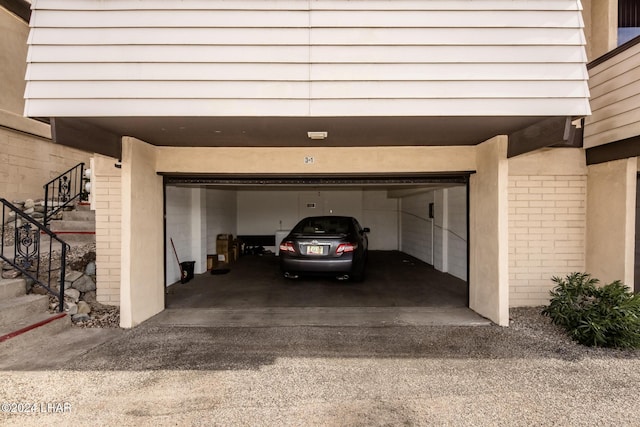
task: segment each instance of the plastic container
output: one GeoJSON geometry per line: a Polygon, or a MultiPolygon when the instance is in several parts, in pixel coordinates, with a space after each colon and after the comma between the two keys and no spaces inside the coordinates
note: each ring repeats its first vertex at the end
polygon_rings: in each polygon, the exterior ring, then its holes
{"type": "Polygon", "coordinates": [[[181,268],[182,272],[181,283],[186,283],[192,279],[193,279],[194,275],[194,271],[195,261],[186,261],[180,263],[181,268]]]}

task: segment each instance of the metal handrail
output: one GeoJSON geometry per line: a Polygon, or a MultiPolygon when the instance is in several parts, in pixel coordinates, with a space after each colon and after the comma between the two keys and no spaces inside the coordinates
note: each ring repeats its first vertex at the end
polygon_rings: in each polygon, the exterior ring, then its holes
{"type": "Polygon", "coordinates": [[[66,269],[67,251],[71,248],[68,244],[59,238],[51,231],[5,199],[0,198],[2,206],[2,221],[0,225],[1,232],[0,251],[0,258],[18,270],[26,277],[45,288],[49,293],[57,297],[59,301],[59,311],[64,312],[64,290],[66,269]],[[43,236],[49,237],[49,251],[48,262],[41,259],[43,236]],[[60,266],[57,268],[53,266],[51,254],[57,250],[60,250],[60,266]],[[8,240],[11,227],[13,228],[14,238],[13,252],[9,249],[10,245],[4,243],[8,240]],[[54,272],[60,270],[58,293],[54,291],[52,285],[55,281],[54,272]],[[14,212],[12,217],[8,212],[14,212]]]}
{"type": "Polygon", "coordinates": [[[45,192],[44,203],[44,217],[43,222],[46,227],[52,216],[68,205],[83,194],[84,188],[83,182],[84,168],[84,162],[79,164],[64,172],[44,185],[43,187],[45,192]],[[54,202],[58,206],[53,206],[54,202]]]}

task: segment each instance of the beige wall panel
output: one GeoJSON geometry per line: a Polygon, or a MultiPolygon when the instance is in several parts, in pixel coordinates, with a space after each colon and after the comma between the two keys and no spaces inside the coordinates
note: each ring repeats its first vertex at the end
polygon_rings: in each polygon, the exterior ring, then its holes
{"type": "Polygon", "coordinates": [[[589,148],[611,142],[639,135],[640,123],[640,107],[636,109],[605,118],[593,124],[587,122],[585,126],[584,148],[589,148]]]}
{"type": "Polygon", "coordinates": [[[536,176],[567,175],[586,175],[587,171],[585,153],[583,149],[563,148],[546,148],[514,157],[509,160],[509,176],[521,175],[525,176],[530,175],[536,176]]]}
{"type": "Polygon", "coordinates": [[[477,173],[470,176],[470,261],[469,304],[470,308],[500,325],[505,326],[509,325],[508,240],[508,209],[507,186],[508,178],[507,137],[499,136],[477,146],[477,173]]]}
{"type": "Polygon", "coordinates": [[[26,67],[25,59],[27,54],[27,46],[25,42],[28,36],[29,30],[28,24],[7,11],[3,8],[0,8],[0,42],[0,110],[4,110],[19,114],[22,114],[24,103],[23,95],[25,85],[24,78],[26,67]]]}
{"type": "Polygon", "coordinates": [[[53,143],[49,140],[18,132],[0,127],[0,197],[5,198],[10,201],[17,200],[45,198],[43,186],[52,179],[79,163],[84,162],[87,166],[89,162],[89,153],[53,143]]]}
{"type": "Polygon", "coordinates": [[[586,31],[588,42],[589,59],[593,60],[615,48],[617,43],[617,0],[582,0],[584,7],[585,22],[587,26],[586,31]]]}
{"type": "Polygon", "coordinates": [[[636,45],[590,70],[590,78],[589,85],[591,89],[593,114],[585,120],[584,144],[585,148],[589,148],[627,138],[640,135],[640,110],[637,106],[640,99],[640,45],[636,45]]]}
{"type": "Polygon", "coordinates": [[[597,110],[601,114],[605,114],[604,109],[609,106],[622,101],[628,102],[628,100],[633,99],[637,103],[640,96],[640,72],[638,75],[638,79],[632,81],[624,85],[616,85],[615,89],[611,90],[607,92],[595,93],[592,92],[591,106],[593,110],[597,110]]]}
{"type": "Polygon", "coordinates": [[[455,147],[339,147],[301,148],[297,147],[277,148],[244,147],[240,148],[199,148],[157,147],[157,172],[226,173],[234,174],[243,173],[273,173],[278,174],[283,172],[303,174],[368,173],[419,172],[457,171],[471,171],[476,169],[475,156],[475,147],[469,146],[455,147]],[[313,157],[313,164],[304,164],[307,157],[313,157]]]}
{"type": "Polygon", "coordinates": [[[587,247],[586,260],[586,267],[588,272],[605,284],[619,279],[633,290],[634,272],[635,218],[635,200],[638,165],[637,158],[630,158],[611,162],[589,166],[588,175],[587,247]]]}
{"type": "Polygon", "coordinates": [[[156,174],[156,148],[134,138],[124,137],[122,143],[122,237],[121,290],[121,327],[130,328],[149,318],[164,309],[163,260],[163,189],[162,178],[156,174]]]}

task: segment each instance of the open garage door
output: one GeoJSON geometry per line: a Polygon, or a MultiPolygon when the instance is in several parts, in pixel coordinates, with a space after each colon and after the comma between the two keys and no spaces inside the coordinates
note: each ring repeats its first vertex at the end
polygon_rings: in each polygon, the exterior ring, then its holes
{"type": "Polygon", "coordinates": [[[468,307],[468,173],[441,175],[365,176],[315,176],[311,177],[273,176],[165,176],[166,278],[168,308],[207,307],[468,307]],[[366,277],[363,283],[344,283],[331,278],[303,277],[294,281],[286,279],[279,273],[278,242],[303,217],[319,215],[339,215],[352,216],[369,229],[369,258],[366,277]],[[174,242],[180,261],[194,261],[196,276],[190,283],[180,284],[180,272],[169,239],[174,242]]]}

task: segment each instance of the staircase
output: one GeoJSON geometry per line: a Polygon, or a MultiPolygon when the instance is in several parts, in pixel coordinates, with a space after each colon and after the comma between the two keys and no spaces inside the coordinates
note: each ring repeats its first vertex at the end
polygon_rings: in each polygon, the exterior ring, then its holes
{"type": "Polygon", "coordinates": [[[76,204],[74,210],[62,212],[62,218],[58,220],[50,220],[48,226],[50,230],[71,246],[78,246],[91,243],[95,243],[95,211],[90,210],[89,204],[81,202],[76,204]]]}
{"type": "Polygon", "coordinates": [[[34,219],[25,211],[4,199],[0,199],[1,209],[0,264],[9,265],[23,275],[15,279],[0,279],[0,342],[16,339],[23,336],[33,339],[43,334],[49,335],[71,325],[70,317],[64,312],[65,276],[68,252],[72,246],[95,242],[95,213],[89,210],[88,204],[80,202],[83,189],[83,178],[84,164],[80,163],[45,185],[44,218],[34,219]],[[52,315],[48,313],[49,303],[49,295],[27,295],[27,280],[38,285],[58,299],[57,305],[60,313],[52,315]],[[53,261],[52,252],[59,256],[57,263],[53,261]],[[79,210],[67,211],[74,204],[79,210]]]}
{"type": "Polygon", "coordinates": [[[70,316],[64,313],[58,313],[54,314],[48,313],[49,299],[47,295],[26,294],[26,281],[23,277],[16,279],[0,279],[0,344],[10,339],[12,344],[16,344],[30,342],[61,331],[69,327],[71,323],[70,316]]]}

